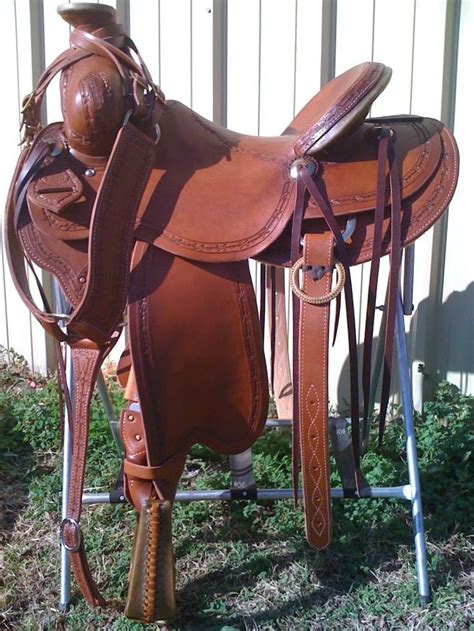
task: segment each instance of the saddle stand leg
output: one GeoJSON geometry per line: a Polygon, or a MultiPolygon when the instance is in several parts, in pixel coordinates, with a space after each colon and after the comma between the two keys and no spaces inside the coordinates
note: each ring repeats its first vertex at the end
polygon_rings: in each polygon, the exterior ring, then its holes
{"type": "MultiPolygon", "coordinates": [[[[68,411],[66,407],[65,414],[63,436],[63,461],[62,484],[62,505],[61,520],[67,517],[67,508],[69,500],[69,493],[68,493],[71,470],[72,445],[69,424],[71,419],[68,418],[68,411]]],[[[71,567],[69,553],[65,547],[61,544],[60,575],[60,599],[59,608],[61,612],[66,612],[71,598],[71,567]]],[[[72,372],[71,359],[69,349],[67,349],[66,360],[67,380],[69,389],[72,383],[72,372]]]]}
{"type": "Polygon", "coordinates": [[[427,570],[426,543],[423,520],[423,514],[415,434],[413,418],[413,406],[410,375],[409,375],[402,302],[400,298],[397,305],[395,337],[398,365],[406,442],[407,464],[411,497],[417,576],[420,604],[425,605],[430,601],[430,593],[427,570]]]}

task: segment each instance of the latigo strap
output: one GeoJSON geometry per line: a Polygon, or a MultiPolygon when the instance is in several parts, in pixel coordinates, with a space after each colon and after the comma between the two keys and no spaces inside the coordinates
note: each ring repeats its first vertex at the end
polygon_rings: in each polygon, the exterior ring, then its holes
{"type": "Polygon", "coordinates": [[[302,300],[299,333],[299,393],[301,466],[305,516],[306,537],[311,546],[320,549],[327,546],[331,539],[331,508],[329,468],[328,419],[328,350],[330,303],[326,298],[331,290],[333,266],[333,236],[306,235],[304,239],[303,252],[303,260],[306,271],[303,275],[303,285],[302,290],[306,297],[302,300]],[[315,267],[323,269],[324,273],[320,280],[314,280],[308,271],[315,267]],[[311,304],[312,299],[323,300],[322,304],[311,304]]]}

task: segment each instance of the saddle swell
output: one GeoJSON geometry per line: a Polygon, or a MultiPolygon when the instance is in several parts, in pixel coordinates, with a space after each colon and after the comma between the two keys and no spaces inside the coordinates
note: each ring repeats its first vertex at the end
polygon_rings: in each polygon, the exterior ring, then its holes
{"type": "Polygon", "coordinates": [[[81,404],[72,409],[74,442],[70,501],[61,532],[81,588],[91,605],[104,604],[88,568],[79,525],[87,439],[89,405],[98,369],[124,328],[123,313],[127,308],[130,344],[119,370],[128,402],[120,420],[125,453],[123,491],[137,512],[137,531],[133,550],[126,615],[145,621],[172,619],[175,612],[171,509],[189,447],[199,442],[228,455],[251,447],[263,429],[268,411],[269,387],[259,317],[248,266],[251,256],[271,265],[262,281],[262,292],[267,291],[272,322],[272,386],[275,393],[275,366],[284,367],[286,390],[293,394],[288,357],[281,357],[281,348],[287,348],[283,266],[292,266],[294,339],[293,402],[293,477],[296,490],[301,467],[307,541],[315,548],[324,548],[331,540],[327,387],[330,301],[344,290],[351,364],[352,441],[356,491],[360,489],[359,376],[350,266],[371,260],[362,374],[364,423],[368,419],[374,310],[380,258],[391,254],[380,422],[382,432],[388,402],[395,313],[401,250],[428,229],[445,210],[454,192],[458,171],[457,147],[451,134],[440,122],[416,116],[365,119],[371,105],[390,80],[391,71],[382,64],[369,62],[354,67],[327,84],[299,113],[279,138],[253,137],[222,128],[175,101],[166,101],[110,6],[82,3],[63,6],[58,12],[72,25],[71,46],[44,72],[34,92],[24,102],[25,145],[9,194],[5,224],[7,255],[17,289],[30,310],[54,338],[71,346],[81,404]],[[54,274],[71,308],[66,317],[52,313],[43,290],[44,310],[33,305],[23,258],[54,274]],[[63,120],[41,130],[39,116],[45,89],[60,70],[63,120]],[[338,283],[333,283],[333,269],[338,268],[338,283]]]}
{"type": "MultiPolygon", "coordinates": [[[[245,260],[250,257],[281,265],[289,265],[289,223],[293,215],[297,189],[289,171],[296,156],[284,137],[274,142],[250,142],[229,133],[234,143],[212,131],[214,126],[177,102],[164,107],[162,115],[162,141],[157,148],[155,163],[139,207],[135,231],[135,237],[177,255],[206,262],[245,260]]],[[[367,123],[319,155],[317,177],[321,180],[334,213],[343,230],[348,217],[356,217],[357,226],[348,249],[352,265],[370,260],[373,240],[373,214],[376,196],[377,145],[371,139],[371,132],[382,124],[389,124],[395,135],[394,145],[401,168],[402,202],[402,245],[408,245],[424,233],[443,213],[454,193],[458,169],[458,152],[452,135],[439,121],[413,116],[378,119],[367,123]]],[[[28,197],[32,219],[40,232],[64,241],[88,239],[92,196],[96,194],[106,163],[104,158],[90,159],[75,152],[55,160],[43,171],[41,180],[29,187],[28,197]],[[92,165],[95,173],[84,179],[84,173],[92,165]]],[[[310,199],[303,224],[310,231],[325,230],[325,222],[316,204],[310,199]]],[[[383,255],[390,252],[389,215],[384,218],[383,255]]],[[[65,138],[59,124],[42,132],[47,136],[65,138]]]]}
{"type": "MultiPolygon", "coordinates": [[[[162,144],[157,150],[157,159],[139,210],[136,231],[136,237],[177,255],[208,262],[242,260],[252,257],[282,265],[290,265],[287,243],[282,245],[278,256],[274,255],[276,241],[292,218],[296,199],[296,182],[291,176],[291,167],[297,156],[292,137],[271,139],[247,137],[223,130],[178,103],[173,103],[164,109],[162,116],[162,144]]],[[[449,131],[435,120],[409,116],[381,119],[367,123],[315,156],[318,163],[318,179],[325,190],[329,202],[343,229],[348,216],[357,218],[357,226],[349,252],[352,265],[370,260],[376,192],[377,144],[371,138],[371,131],[383,124],[390,125],[395,135],[394,147],[402,170],[401,177],[403,204],[403,245],[409,245],[433,224],[448,205],[454,192],[458,168],[457,148],[449,131]]],[[[320,219],[319,226],[313,222],[309,229],[328,229],[315,203],[310,201],[306,210],[304,225],[313,219],[320,219]]],[[[389,217],[384,222],[383,254],[390,252],[389,217]]]]}

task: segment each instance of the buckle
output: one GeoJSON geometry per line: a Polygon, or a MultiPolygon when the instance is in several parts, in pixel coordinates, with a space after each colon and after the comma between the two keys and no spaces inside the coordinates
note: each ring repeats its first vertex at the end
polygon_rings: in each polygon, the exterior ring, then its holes
{"type": "Polygon", "coordinates": [[[62,520],[60,528],[60,541],[63,547],[70,552],[76,552],[80,549],[82,537],[79,523],[73,518],[66,517],[62,520]],[[64,530],[67,525],[72,526],[73,530],[73,537],[75,540],[75,545],[70,545],[66,543],[64,530]]]}

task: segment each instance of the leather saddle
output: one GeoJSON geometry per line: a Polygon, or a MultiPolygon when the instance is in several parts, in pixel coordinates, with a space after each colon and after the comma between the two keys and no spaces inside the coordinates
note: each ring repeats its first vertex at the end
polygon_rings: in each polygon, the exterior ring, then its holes
{"type": "Polygon", "coordinates": [[[331,541],[331,506],[328,464],[327,389],[330,301],[335,300],[338,322],[341,291],[345,298],[351,366],[352,441],[356,492],[360,490],[359,380],[350,266],[371,260],[362,375],[363,421],[367,423],[371,370],[371,345],[380,257],[390,254],[384,372],[379,423],[381,437],[388,401],[401,250],[428,229],[447,208],[458,179],[458,154],[452,134],[438,121],[413,115],[366,119],[370,106],[390,80],[391,70],[379,63],[362,63],[331,81],[307,104],[278,138],[254,137],[233,132],[207,120],[180,103],[167,100],[151,78],[135,46],[116,21],[115,9],[104,5],[81,3],[58,7],[59,14],[72,25],[71,48],[60,55],[44,73],[23,106],[24,146],[11,186],[6,213],[6,244],[11,273],[25,303],[56,341],[59,378],[64,382],[61,342],[73,349],[74,392],[69,404],[73,447],[68,513],[61,526],[62,543],[68,548],[78,584],[91,605],[105,605],[91,576],[79,527],[90,401],[100,365],[117,340],[128,316],[129,344],[117,371],[128,401],[120,422],[124,449],[124,491],[138,513],[126,609],[127,616],[147,621],[170,619],[175,614],[171,508],[187,452],[194,443],[202,443],[222,453],[236,454],[251,446],[263,429],[268,411],[269,383],[262,342],[263,306],[259,317],[247,259],[262,261],[271,310],[271,387],[276,397],[283,358],[277,347],[287,349],[282,270],[290,268],[295,334],[292,384],[287,365],[287,394],[292,401],[294,485],[297,489],[301,469],[307,538],[312,547],[323,548],[331,541]],[[40,285],[42,308],[37,307],[29,290],[26,266],[35,264],[54,274],[70,307],[69,313],[56,315],[40,285]],[[41,102],[49,82],[60,71],[63,122],[40,126],[41,102]]]}

